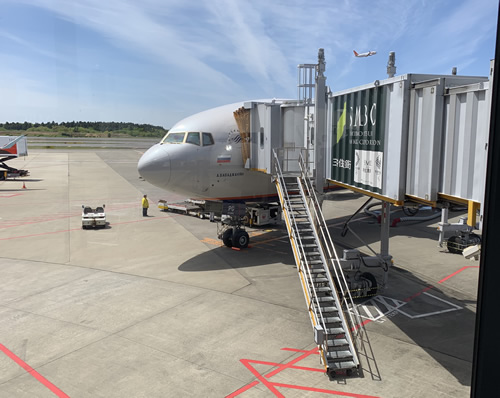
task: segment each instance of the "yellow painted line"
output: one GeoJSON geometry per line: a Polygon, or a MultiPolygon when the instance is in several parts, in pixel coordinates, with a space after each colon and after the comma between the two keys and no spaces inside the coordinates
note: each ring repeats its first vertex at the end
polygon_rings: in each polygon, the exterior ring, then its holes
{"type": "Polygon", "coordinates": [[[223,246],[223,242],[217,239],[209,238],[205,238],[201,240],[201,242],[209,244],[216,246],[220,246],[219,247],[223,246]]]}

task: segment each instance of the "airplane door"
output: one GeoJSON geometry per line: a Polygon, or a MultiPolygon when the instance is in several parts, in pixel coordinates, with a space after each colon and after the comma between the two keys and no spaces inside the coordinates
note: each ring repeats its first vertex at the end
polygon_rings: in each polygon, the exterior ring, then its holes
{"type": "Polygon", "coordinates": [[[263,172],[269,174],[273,174],[273,159],[272,150],[282,147],[282,137],[280,133],[281,120],[280,119],[280,104],[254,104],[251,113],[251,169],[263,172]]]}
{"type": "Polygon", "coordinates": [[[305,156],[304,148],[308,148],[308,140],[306,131],[309,120],[305,116],[305,106],[296,106],[298,105],[289,106],[283,105],[281,109],[283,143],[283,171],[290,171],[288,172],[300,171],[298,160],[301,153],[305,156]]]}

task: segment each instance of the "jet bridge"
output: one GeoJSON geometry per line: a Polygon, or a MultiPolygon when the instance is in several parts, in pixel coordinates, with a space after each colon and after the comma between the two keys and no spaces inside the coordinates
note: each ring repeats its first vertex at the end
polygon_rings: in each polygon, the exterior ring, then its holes
{"type": "MultiPolygon", "coordinates": [[[[321,201],[322,187],[329,183],[334,184],[382,201],[387,214],[390,205],[418,208],[420,204],[441,210],[439,245],[445,244],[445,233],[451,231],[461,236],[450,239],[467,247],[468,236],[476,228],[481,228],[490,112],[491,81],[493,77],[421,74],[409,73],[338,92],[331,92],[326,85],[324,54],[320,51],[317,64],[299,64],[298,85],[299,98],[295,101],[247,102],[241,111],[247,128],[242,136],[245,168],[275,176],[272,151],[276,150],[286,172],[298,172],[298,156],[302,153],[321,201]],[[450,224],[448,220],[449,208],[457,204],[468,208],[467,219],[458,224],[450,224]]],[[[388,233],[388,227],[382,227],[383,241],[388,233]]],[[[461,248],[451,247],[452,251],[461,252],[461,248]]],[[[470,242],[478,243],[476,237],[470,242]]]]}
{"type": "MultiPolygon", "coordinates": [[[[390,206],[417,206],[422,204],[441,209],[439,244],[444,243],[444,232],[455,231],[461,235],[448,239],[448,250],[458,252],[476,240],[467,238],[474,228],[481,227],[490,113],[491,82],[493,78],[449,75],[404,74],[351,89],[333,93],[326,86],[324,54],[320,49],[317,64],[299,65],[299,99],[294,101],[248,102],[234,114],[240,130],[244,163],[247,169],[269,174],[275,181],[318,345],[322,349],[323,361],[329,373],[339,369],[355,369],[358,365],[353,341],[348,339],[350,322],[341,316],[343,298],[376,294],[379,284],[371,272],[362,272],[362,266],[379,267],[384,271],[382,287],[387,285],[388,271],[393,261],[389,253],[390,206]],[[380,253],[376,253],[367,245],[374,255],[366,258],[357,250],[344,250],[342,258],[337,257],[321,213],[321,198],[324,187],[328,182],[382,201],[380,253]],[[468,207],[468,221],[457,224],[448,224],[448,208],[453,204],[462,204],[468,207]],[[338,345],[332,337],[337,332],[349,341],[342,342],[342,357],[329,349],[338,345]]],[[[395,57],[391,52],[390,61],[393,66],[395,57]]],[[[391,67],[391,77],[396,67],[391,67]]]]}

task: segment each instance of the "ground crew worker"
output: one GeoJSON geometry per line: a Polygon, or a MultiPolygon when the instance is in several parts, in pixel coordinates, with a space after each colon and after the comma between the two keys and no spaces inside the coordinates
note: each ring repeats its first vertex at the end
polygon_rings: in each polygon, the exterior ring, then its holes
{"type": "Polygon", "coordinates": [[[142,201],[143,216],[145,217],[147,216],[147,212],[149,207],[149,203],[147,197],[147,195],[144,195],[142,201]]]}

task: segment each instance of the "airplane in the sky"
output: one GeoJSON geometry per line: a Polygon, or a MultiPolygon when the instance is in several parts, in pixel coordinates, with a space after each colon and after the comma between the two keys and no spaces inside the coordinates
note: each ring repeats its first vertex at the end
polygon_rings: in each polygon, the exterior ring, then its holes
{"type": "Polygon", "coordinates": [[[366,57],[374,55],[378,52],[375,51],[370,51],[363,53],[357,53],[354,49],[353,51],[355,57],[366,57]]]}

